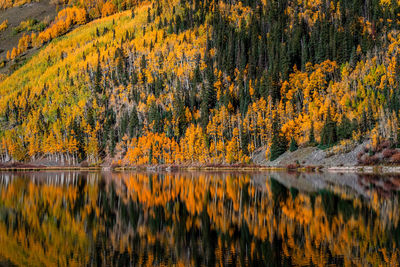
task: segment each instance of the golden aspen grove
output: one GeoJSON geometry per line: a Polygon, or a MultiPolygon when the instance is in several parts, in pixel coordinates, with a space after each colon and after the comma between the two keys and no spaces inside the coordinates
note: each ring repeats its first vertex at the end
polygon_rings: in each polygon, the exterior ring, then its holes
{"type": "MultiPolygon", "coordinates": [[[[309,146],[317,146],[332,153],[342,153],[369,139],[370,145],[360,159],[364,164],[379,164],[379,152],[394,163],[400,163],[400,155],[394,148],[400,145],[399,119],[400,103],[400,1],[368,0],[302,0],[169,0],[91,0],[49,1],[58,6],[58,15],[43,29],[25,32],[16,46],[8,51],[4,64],[11,64],[27,51],[35,52],[16,68],[0,75],[0,162],[32,162],[46,160],[62,165],[76,165],[84,161],[94,165],[110,162],[126,165],[159,165],[249,164],[261,149],[265,158],[274,160],[286,151],[309,146]]],[[[0,1],[0,8],[5,10],[31,1],[0,1]]],[[[7,28],[7,21],[1,21],[0,29],[7,28]]]]}

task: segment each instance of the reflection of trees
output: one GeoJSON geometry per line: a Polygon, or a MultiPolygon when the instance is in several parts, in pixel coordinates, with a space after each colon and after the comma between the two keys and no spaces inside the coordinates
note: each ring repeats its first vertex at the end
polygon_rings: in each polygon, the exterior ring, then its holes
{"type": "Polygon", "coordinates": [[[99,174],[87,174],[76,174],[70,179],[57,177],[57,182],[45,177],[35,179],[0,177],[0,255],[18,265],[25,265],[32,262],[38,265],[130,265],[156,265],[178,263],[184,265],[206,266],[227,265],[231,263],[242,265],[325,265],[329,264],[348,265],[386,265],[389,261],[397,262],[400,242],[400,228],[398,222],[398,200],[396,195],[384,199],[371,190],[372,197],[370,201],[330,192],[326,190],[308,194],[293,188],[287,188],[274,179],[253,178],[248,174],[179,173],[162,173],[158,174],[134,173],[114,174],[110,177],[101,178],[99,174]]]}
{"type": "Polygon", "coordinates": [[[387,175],[381,176],[383,175],[369,174],[363,174],[359,176],[358,182],[361,187],[367,192],[378,194],[379,197],[387,197],[391,196],[392,192],[399,190],[400,186],[400,175],[387,175]]]}

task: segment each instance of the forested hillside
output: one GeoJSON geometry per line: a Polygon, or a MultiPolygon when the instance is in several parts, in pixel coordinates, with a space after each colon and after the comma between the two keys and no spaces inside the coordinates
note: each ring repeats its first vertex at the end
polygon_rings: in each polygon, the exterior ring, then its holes
{"type": "Polygon", "coordinates": [[[54,21],[41,31],[25,37],[19,46],[10,51],[6,61],[11,62],[30,47],[40,48],[39,52],[18,69],[0,81],[0,158],[3,162],[45,159],[63,164],[76,164],[85,160],[92,164],[114,161],[131,165],[154,164],[216,164],[249,163],[254,152],[261,147],[266,148],[266,158],[274,159],[287,150],[294,150],[301,146],[318,146],[322,149],[334,147],[333,152],[345,150],[366,139],[372,140],[369,150],[370,162],[384,140],[387,147],[396,147],[400,140],[398,120],[400,105],[400,63],[399,48],[400,2],[381,0],[329,0],[325,1],[263,0],[175,0],[133,1],[115,0],[111,1],[59,1],[60,10],[54,21]]]}

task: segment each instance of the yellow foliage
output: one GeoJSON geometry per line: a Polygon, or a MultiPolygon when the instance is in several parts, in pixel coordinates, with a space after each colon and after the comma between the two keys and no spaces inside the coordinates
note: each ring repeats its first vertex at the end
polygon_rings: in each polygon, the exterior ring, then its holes
{"type": "Polygon", "coordinates": [[[0,25],[0,32],[5,31],[3,30],[7,29],[8,25],[8,20],[7,19],[3,21],[0,25]]]}

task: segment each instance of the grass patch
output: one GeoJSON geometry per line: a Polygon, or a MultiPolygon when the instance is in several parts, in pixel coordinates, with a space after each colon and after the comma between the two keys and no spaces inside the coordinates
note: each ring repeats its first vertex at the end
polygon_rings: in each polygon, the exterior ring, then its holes
{"type": "Polygon", "coordinates": [[[15,27],[13,30],[13,34],[16,35],[22,32],[39,32],[44,30],[48,25],[48,23],[44,21],[39,21],[36,19],[29,19],[25,21],[22,21],[19,26],[15,27]]]}

